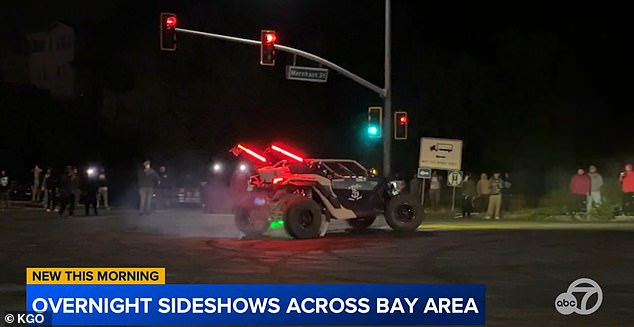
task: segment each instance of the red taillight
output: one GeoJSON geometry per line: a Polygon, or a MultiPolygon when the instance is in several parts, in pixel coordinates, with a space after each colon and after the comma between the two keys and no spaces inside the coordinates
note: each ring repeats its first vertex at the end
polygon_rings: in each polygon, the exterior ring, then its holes
{"type": "Polygon", "coordinates": [[[278,184],[282,183],[285,179],[281,177],[276,177],[278,178],[274,178],[272,181],[273,184],[278,184]]]}
{"type": "Polygon", "coordinates": [[[270,148],[273,150],[283,154],[289,157],[298,161],[298,162],[302,162],[305,160],[302,158],[292,153],[277,146],[274,145],[270,148]]]}

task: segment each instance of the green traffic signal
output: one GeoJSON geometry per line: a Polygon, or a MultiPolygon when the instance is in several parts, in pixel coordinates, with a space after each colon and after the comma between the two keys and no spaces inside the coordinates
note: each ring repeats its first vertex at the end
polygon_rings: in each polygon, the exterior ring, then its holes
{"type": "Polygon", "coordinates": [[[377,126],[373,125],[369,125],[367,131],[369,136],[372,137],[377,137],[379,134],[379,128],[377,126]]]}

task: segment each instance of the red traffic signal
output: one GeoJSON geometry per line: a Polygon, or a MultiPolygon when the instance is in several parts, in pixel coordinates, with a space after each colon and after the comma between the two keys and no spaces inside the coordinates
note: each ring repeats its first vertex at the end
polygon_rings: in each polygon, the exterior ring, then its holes
{"type": "Polygon", "coordinates": [[[273,32],[269,32],[265,33],[263,38],[265,43],[265,44],[269,45],[274,44],[277,40],[277,35],[273,32]]]}
{"type": "Polygon", "coordinates": [[[175,14],[171,13],[160,13],[160,49],[166,51],[176,51],[176,29],[177,19],[175,14]]]}
{"type": "Polygon", "coordinates": [[[394,138],[397,140],[404,140],[408,138],[408,117],[407,112],[399,111],[394,113],[394,138]]]}
{"type": "Polygon", "coordinates": [[[174,16],[167,16],[165,20],[165,24],[166,28],[175,28],[177,21],[176,17],[174,16]]]}
{"type": "Polygon", "coordinates": [[[276,57],[275,46],[278,38],[276,32],[271,30],[261,30],[261,40],[260,63],[261,65],[270,66],[274,66],[276,57]]]}

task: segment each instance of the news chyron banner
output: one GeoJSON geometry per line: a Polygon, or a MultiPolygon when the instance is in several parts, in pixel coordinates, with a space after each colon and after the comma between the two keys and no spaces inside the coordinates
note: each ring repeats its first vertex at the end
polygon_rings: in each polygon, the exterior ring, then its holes
{"type": "Polygon", "coordinates": [[[27,314],[40,319],[32,319],[31,326],[184,326],[255,325],[278,326],[314,325],[462,325],[485,326],[485,285],[479,284],[165,284],[165,268],[27,268],[27,314]]]}

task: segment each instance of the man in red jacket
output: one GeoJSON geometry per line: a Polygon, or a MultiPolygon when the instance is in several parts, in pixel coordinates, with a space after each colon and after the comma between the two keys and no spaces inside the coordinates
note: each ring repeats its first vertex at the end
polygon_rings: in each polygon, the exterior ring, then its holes
{"type": "Polygon", "coordinates": [[[577,174],[572,177],[570,183],[570,190],[573,196],[574,201],[573,204],[573,212],[582,212],[586,210],[586,202],[591,190],[591,180],[588,175],[586,175],[584,169],[578,169],[577,174]]]}
{"type": "Polygon", "coordinates": [[[632,164],[629,163],[625,165],[625,171],[621,172],[619,180],[620,180],[622,187],[623,196],[622,201],[622,206],[623,214],[628,215],[632,215],[634,210],[634,173],[632,164]]]}

